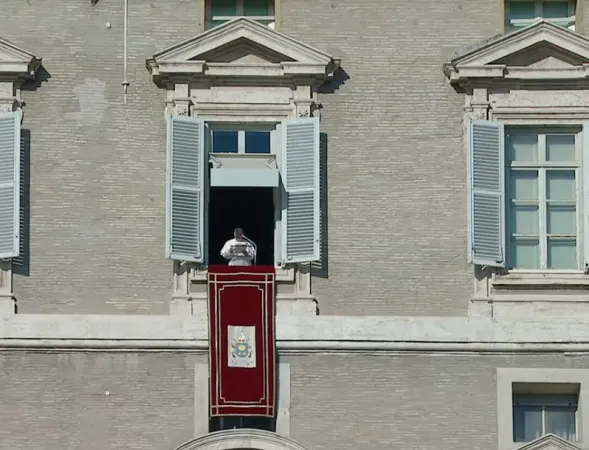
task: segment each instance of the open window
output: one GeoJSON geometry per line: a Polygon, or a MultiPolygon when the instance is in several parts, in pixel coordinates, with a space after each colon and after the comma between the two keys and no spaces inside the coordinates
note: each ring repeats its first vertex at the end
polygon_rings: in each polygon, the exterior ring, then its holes
{"type": "Polygon", "coordinates": [[[206,123],[201,119],[171,115],[168,120],[168,153],[167,256],[172,259],[207,264],[224,263],[219,253],[226,240],[231,238],[234,228],[241,227],[258,248],[257,264],[274,264],[281,267],[285,264],[316,261],[320,259],[319,228],[319,122],[317,118],[285,120],[277,124],[230,127],[220,123],[206,123]]]}
{"type": "Polygon", "coordinates": [[[275,27],[275,9],[274,0],[206,0],[206,30],[210,29],[222,24],[234,18],[244,16],[273,28],[275,27]]]}

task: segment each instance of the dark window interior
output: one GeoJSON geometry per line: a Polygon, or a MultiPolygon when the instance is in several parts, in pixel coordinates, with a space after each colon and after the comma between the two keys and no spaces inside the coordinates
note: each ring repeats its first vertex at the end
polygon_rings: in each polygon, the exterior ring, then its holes
{"type": "Polygon", "coordinates": [[[211,151],[214,153],[238,153],[238,131],[214,131],[212,134],[212,146],[211,151]]]}
{"type": "Polygon", "coordinates": [[[275,419],[268,417],[235,416],[227,416],[225,417],[213,417],[209,419],[209,432],[214,432],[216,431],[245,428],[263,430],[275,432],[275,419]]]}
{"type": "Polygon", "coordinates": [[[210,187],[209,224],[208,234],[209,238],[208,257],[209,264],[225,264],[229,263],[220,254],[221,249],[227,240],[232,238],[234,229],[238,227],[243,228],[245,235],[257,245],[256,265],[274,265],[274,229],[275,225],[274,206],[274,188],[242,188],[210,187]]]}
{"type": "Polygon", "coordinates": [[[245,131],[245,152],[251,154],[269,154],[271,151],[271,147],[270,132],[266,131],[245,131]]]}

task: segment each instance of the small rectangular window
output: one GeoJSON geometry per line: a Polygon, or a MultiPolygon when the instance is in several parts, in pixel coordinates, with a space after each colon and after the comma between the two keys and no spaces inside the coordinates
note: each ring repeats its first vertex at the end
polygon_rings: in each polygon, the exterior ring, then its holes
{"type": "Polygon", "coordinates": [[[245,131],[245,153],[258,154],[271,154],[271,140],[269,131],[245,131]]]}
{"type": "Polygon", "coordinates": [[[273,153],[271,142],[271,130],[257,130],[253,129],[240,130],[230,129],[214,129],[212,132],[212,140],[211,153],[229,153],[252,154],[269,154],[273,153]]]}
{"type": "Polygon", "coordinates": [[[238,153],[239,144],[238,133],[237,131],[212,131],[212,146],[211,151],[214,153],[238,153]]]}
{"type": "Polygon", "coordinates": [[[251,19],[259,22],[274,28],[275,23],[274,0],[206,0],[206,29],[210,29],[237,17],[246,16],[251,19]]]}
{"type": "Polygon", "coordinates": [[[576,0],[506,0],[505,9],[506,30],[513,30],[522,28],[531,24],[535,21],[543,19],[564,27],[575,30],[576,0]]]}
{"type": "Polygon", "coordinates": [[[550,433],[573,442],[577,440],[577,396],[549,395],[545,396],[535,395],[513,395],[513,442],[529,442],[539,438],[544,435],[550,433]]]}

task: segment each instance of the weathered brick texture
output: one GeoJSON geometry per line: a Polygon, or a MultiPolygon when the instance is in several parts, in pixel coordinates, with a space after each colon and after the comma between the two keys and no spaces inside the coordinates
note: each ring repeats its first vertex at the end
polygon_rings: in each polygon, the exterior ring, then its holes
{"type": "MultiPolygon", "coordinates": [[[[416,450],[497,450],[496,374],[496,367],[589,368],[589,358],[585,356],[568,357],[561,355],[470,355],[466,356],[425,354],[401,355],[324,355],[284,355],[280,360],[291,364],[291,436],[312,450],[375,450],[397,448],[416,450]]],[[[101,450],[125,448],[144,450],[171,450],[194,437],[194,365],[206,363],[206,355],[171,353],[66,353],[0,352],[0,450],[101,450]]]]}

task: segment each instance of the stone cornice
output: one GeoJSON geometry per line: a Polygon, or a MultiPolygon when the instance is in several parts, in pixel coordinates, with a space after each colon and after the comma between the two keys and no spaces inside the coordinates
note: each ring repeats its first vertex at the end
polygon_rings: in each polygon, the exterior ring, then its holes
{"type": "Polygon", "coordinates": [[[462,87],[472,83],[518,80],[529,81],[548,80],[558,81],[585,80],[589,79],[589,38],[564,28],[545,21],[538,21],[530,26],[506,35],[489,40],[455,57],[443,65],[444,72],[449,81],[456,87],[462,87]],[[561,67],[518,66],[517,64],[507,64],[502,61],[528,49],[535,48],[537,44],[548,45],[556,58],[561,54],[572,55],[578,63],[561,67]]]}
{"type": "Polygon", "coordinates": [[[37,70],[41,64],[41,59],[5,40],[0,39],[0,80],[5,81],[10,81],[15,82],[21,80],[33,78],[37,70]]]}
{"type": "MultiPolygon", "coordinates": [[[[369,317],[337,316],[284,316],[276,317],[278,350],[295,352],[320,351],[364,351],[369,352],[392,351],[489,352],[548,352],[571,351],[589,352],[589,330],[583,320],[519,321],[496,320],[482,317],[369,317]]],[[[203,317],[154,316],[52,315],[25,314],[0,318],[0,348],[84,349],[168,350],[206,350],[208,339],[207,318],[203,317]]]]}
{"type": "Polygon", "coordinates": [[[157,53],[146,61],[146,66],[157,84],[167,81],[172,82],[199,80],[206,78],[222,79],[236,77],[260,79],[307,77],[318,82],[330,77],[339,66],[339,61],[327,54],[310,46],[249,19],[240,17],[192,38],[179,43],[157,53]],[[233,46],[250,49],[254,46],[262,54],[268,54],[268,61],[260,60],[256,62],[218,61],[214,58],[216,53],[233,46]]]}
{"type": "Polygon", "coordinates": [[[177,448],[177,450],[220,450],[243,449],[276,450],[306,450],[303,446],[295,441],[279,434],[261,430],[249,429],[236,429],[212,433],[200,437],[190,441],[177,448]]]}

